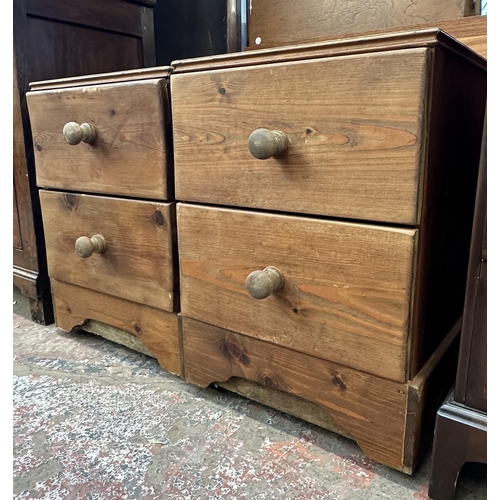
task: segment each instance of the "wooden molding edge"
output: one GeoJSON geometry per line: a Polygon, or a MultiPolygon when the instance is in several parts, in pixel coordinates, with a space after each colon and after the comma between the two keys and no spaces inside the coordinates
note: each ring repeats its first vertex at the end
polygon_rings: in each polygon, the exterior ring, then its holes
{"type": "Polygon", "coordinates": [[[483,68],[487,65],[484,58],[471,50],[439,28],[425,28],[423,29],[347,37],[318,42],[255,50],[250,50],[243,52],[172,61],[173,74],[185,73],[205,70],[226,69],[247,66],[294,61],[304,59],[313,59],[394,50],[431,47],[441,45],[457,53],[483,68]]]}
{"type": "Polygon", "coordinates": [[[455,380],[460,333],[462,325],[462,318],[461,316],[413,380],[408,382],[407,407],[403,456],[403,473],[412,474],[419,462],[425,445],[433,434],[437,410],[455,380]]]}
{"type": "Polygon", "coordinates": [[[139,80],[168,78],[172,70],[172,66],[164,66],[160,67],[144,68],[114,72],[80,76],[49,80],[38,81],[29,83],[30,91],[36,91],[49,90],[65,88],[69,88],[92,85],[108,84],[134,82],[139,80]]]}

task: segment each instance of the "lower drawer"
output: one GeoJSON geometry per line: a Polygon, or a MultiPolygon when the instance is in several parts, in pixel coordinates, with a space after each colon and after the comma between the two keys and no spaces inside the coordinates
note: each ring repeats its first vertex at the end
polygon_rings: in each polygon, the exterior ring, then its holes
{"type": "MultiPolygon", "coordinates": [[[[319,424],[329,428],[340,428],[343,434],[356,440],[364,452],[375,460],[409,474],[413,472],[420,458],[423,446],[431,435],[434,427],[435,412],[453,381],[458,349],[459,321],[414,379],[406,383],[387,380],[250,337],[182,316],[182,333],[184,372],[187,381],[202,387],[231,380],[235,378],[254,382],[270,391],[279,391],[280,396],[267,395],[264,399],[267,404],[271,401],[281,401],[285,393],[312,402],[332,419],[332,425],[319,424]]],[[[279,405],[275,407],[316,423],[322,419],[310,417],[310,407],[303,416],[299,405],[288,401],[285,408],[279,405]],[[298,411],[289,411],[295,405],[298,411]]],[[[242,395],[253,398],[259,391],[254,390],[242,395]]]]}
{"type": "Polygon", "coordinates": [[[172,224],[174,209],[173,204],[47,191],[41,191],[40,196],[45,235],[49,276],[55,279],[163,310],[172,311],[176,310],[177,279],[173,269],[173,233],[172,224]],[[93,241],[104,242],[101,248],[93,241]]]}
{"type": "Polygon", "coordinates": [[[122,299],[93,290],[56,280],[51,278],[51,285],[57,326],[65,331],[69,331],[78,326],[103,336],[111,340],[131,348],[148,354],[156,358],[164,369],[177,375],[181,375],[181,366],[178,321],[178,315],[134,302],[122,299]]]}
{"type": "Polygon", "coordinates": [[[177,204],[182,314],[189,317],[274,344],[386,378],[401,382],[407,381],[408,343],[412,328],[413,302],[418,230],[363,224],[356,224],[323,219],[240,210],[216,208],[181,203],[177,204]],[[283,278],[278,289],[267,289],[268,279],[263,270],[269,267],[277,269],[283,278]],[[253,275],[257,279],[249,283],[253,275]]]}

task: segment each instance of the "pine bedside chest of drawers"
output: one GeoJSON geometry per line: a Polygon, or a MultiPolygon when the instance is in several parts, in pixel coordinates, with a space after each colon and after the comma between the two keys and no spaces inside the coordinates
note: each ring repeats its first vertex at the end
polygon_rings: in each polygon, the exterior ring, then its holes
{"type": "Polygon", "coordinates": [[[486,61],[439,29],[348,39],[172,62],[171,89],[179,255],[184,377],[203,388],[215,382],[271,405],[281,400],[280,408],[354,438],[371,458],[411,475],[428,435],[432,435],[435,411],[452,383],[465,286],[486,93],[486,61]]]}
{"type": "Polygon", "coordinates": [[[164,368],[204,388],[213,382],[355,439],[371,458],[407,473],[413,473],[427,435],[432,435],[435,412],[453,380],[464,296],[486,93],[486,61],[441,31],[433,29],[325,42],[180,61],[168,67],[33,83],[27,96],[57,325],[68,331],[78,325],[158,358],[164,368]]]}
{"type": "Polygon", "coordinates": [[[178,301],[175,216],[170,116],[168,96],[169,67],[138,70],[33,83],[27,97],[34,144],[37,179],[40,193],[49,271],[57,326],[67,331],[78,325],[129,346],[155,355],[165,369],[176,374],[181,373],[177,315],[178,301]]]}

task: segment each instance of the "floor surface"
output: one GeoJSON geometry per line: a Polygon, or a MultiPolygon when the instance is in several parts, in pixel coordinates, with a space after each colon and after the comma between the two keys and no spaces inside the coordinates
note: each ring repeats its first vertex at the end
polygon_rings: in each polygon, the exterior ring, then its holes
{"type": "MultiPolygon", "coordinates": [[[[354,442],[231,393],[211,389],[201,390],[162,370],[154,359],[85,332],[66,333],[54,326],[40,326],[25,318],[25,311],[18,296],[13,322],[14,358],[14,499],[86,500],[169,499],[238,499],[427,500],[430,463],[429,453],[413,476],[408,476],[376,463],[365,456],[354,442]]],[[[475,479],[461,475],[455,500],[486,500],[486,478],[475,479]]]]}

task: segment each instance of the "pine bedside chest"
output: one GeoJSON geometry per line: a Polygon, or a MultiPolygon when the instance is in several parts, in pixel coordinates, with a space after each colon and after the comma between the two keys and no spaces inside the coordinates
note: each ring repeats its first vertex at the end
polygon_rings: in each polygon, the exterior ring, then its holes
{"type": "Polygon", "coordinates": [[[78,325],[157,357],[164,368],[203,388],[214,383],[355,439],[370,458],[411,475],[417,464],[427,438],[432,435],[436,410],[454,379],[466,280],[486,95],[486,60],[438,29],[425,29],[178,61],[169,67],[34,83],[28,99],[49,266],[57,325],[68,331],[78,325]]]}
{"type": "Polygon", "coordinates": [[[166,370],[181,374],[177,315],[178,301],[175,217],[168,82],[170,67],[139,70],[33,83],[27,96],[34,144],[37,179],[40,193],[49,271],[57,326],[68,331],[79,325],[137,349],[154,354],[166,370]]]}
{"type": "Polygon", "coordinates": [[[348,39],[172,62],[171,89],[180,276],[183,358],[185,379],[204,388],[214,382],[273,405],[353,438],[369,456],[396,469],[412,474],[426,436],[432,434],[435,411],[453,381],[458,333],[464,295],[486,94],[486,60],[438,29],[348,39]]]}

